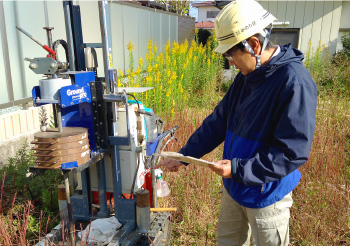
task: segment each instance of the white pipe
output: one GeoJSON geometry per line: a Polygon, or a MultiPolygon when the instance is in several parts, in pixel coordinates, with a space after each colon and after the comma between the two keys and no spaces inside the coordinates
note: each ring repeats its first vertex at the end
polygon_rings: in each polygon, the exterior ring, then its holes
{"type": "Polygon", "coordinates": [[[290,25],[290,21],[285,21],[283,22],[273,22],[273,25],[276,26],[286,26],[290,25]]]}

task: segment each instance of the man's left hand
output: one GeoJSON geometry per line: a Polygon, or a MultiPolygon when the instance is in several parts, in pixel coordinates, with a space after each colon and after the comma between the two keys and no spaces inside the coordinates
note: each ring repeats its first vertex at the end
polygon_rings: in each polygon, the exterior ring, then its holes
{"type": "Polygon", "coordinates": [[[221,176],[225,178],[232,178],[231,167],[231,161],[229,160],[221,160],[214,163],[220,165],[209,165],[210,168],[216,173],[221,176]]]}

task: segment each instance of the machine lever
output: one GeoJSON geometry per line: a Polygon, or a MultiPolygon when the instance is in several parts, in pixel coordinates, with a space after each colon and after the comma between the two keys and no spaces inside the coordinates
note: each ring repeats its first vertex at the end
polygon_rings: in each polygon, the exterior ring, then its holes
{"type": "Polygon", "coordinates": [[[16,28],[30,38],[35,42],[38,44],[48,52],[52,55],[53,59],[57,58],[56,57],[56,52],[46,45],[42,44],[41,42],[36,39],[31,35],[27,32],[21,28],[17,26],[16,27],[16,28]]]}

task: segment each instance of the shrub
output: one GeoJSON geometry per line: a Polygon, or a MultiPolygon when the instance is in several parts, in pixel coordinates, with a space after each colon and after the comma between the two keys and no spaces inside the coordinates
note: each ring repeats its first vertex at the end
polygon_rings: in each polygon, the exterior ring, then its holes
{"type": "MultiPolygon", "coordinates": [[[[186,41],[182,44],[175,42],[171,45],[169,41],[166,46],[165,52],[159,52],[156,44],[149,40],[148,45],[148,52],[145,59],[140,58],[135,72],[130,63],[125,77],[119,68],[119,86],[140,87],[153,87],[154,89],[146,92],[141,95],[137,95],[143,103],[157,112],[174,111],[180,105],[206,107],[217,101],[218,96],[213,93],[218,90],[221,77],[222,57],[214,52],[211,48],[212,42],[208,42],[206,46],[198,45],[194,40],[190,44],[186,41]]],[[[131,58],[132,56],[133,46],[129,44],[128,48],[131,58]]]]}
{"type": "MultiPolygon", "coordinates": [[[[8,232],[8,238],[12,238],[13,242],[17,240],[28,240],[37,237],[40,229],[43,231],[49,230],[59,222],[58,219],[51,221],[48,228],[44,228],[49,220],[50,217],[53,218],[59,213],[58,204],[58,195],[57,188],[58,184],[62,182],[63,178],[59,170],[50,170],[36,175],[28,173],[28,168],[34,165],[34,160],[33,151],[29,150],[29,144],[25,141],[22,146],[13,158],[9,158],[9,164],[1,170],[0,178],[4,181],[1,190],[0,211],[1,220],[0,229],[8,232]],[[17,233],[23,233],[18,237],[14,237],[17,233]],[[39,220],[43,221],[40,228],[39,220]],[[11,230],[5,229],[10,227],[11,230]]],[[[25,245],[22,241],[19,245],[25,245]]]]}
{"type": "Polygon", "coordinates": [[[212,34],[211,33],[211,32],[205,29],[199,29],[196,36],[196,40],[198,44],[202,44],[204,46],[206,45],[207,41],[212,34]]]}
{"type": "Polygon", "coordinates": [[[311,43],[309,42],[308,50],[305,56],[305,60],[304,64],[310,72],[318,87],[318,92],[321,96],[325,96],[333,94],[344,97],[345,96],[349,96],[350,90],[350,84],[349,80],[350,74],[350,57],[345,56],[341,53],[336,54],[334,57],[329,54],[329,49],[324,46],[319,45],[317,48],[311,47],[311,43]]]}
{"type": "Polygon", "coordinates": [[[349,59],[350,55],[350,31],[346,33],[341,37],[341,41],[343,48],[341,52],[345,54],[349,59]]]}

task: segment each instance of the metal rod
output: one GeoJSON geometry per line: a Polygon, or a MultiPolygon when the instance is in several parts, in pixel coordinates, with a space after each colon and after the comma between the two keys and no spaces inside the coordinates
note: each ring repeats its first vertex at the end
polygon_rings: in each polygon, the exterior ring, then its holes
{"type": "MultiPolygon", "coordinates": [[[[105,170],[104,159],[103,159],[98,162],[97,161],[96,167],[98,182],[99,200],[100,210],[98,214],[98,217],[107,217],[108,215],[107,205],[106,188],[106,181],[105,170]]],[[[112,205],[113,204],[110,204],[110,208],[112,205]]]]}
{"type": "Polygon", "coordinates": [[[108,3],[104,0],[100,1],[98,1],[99,10],[100,22],[101,36],[102,40],[103,54],[104,65],[105,81],[107,84],[107,94],[112,93],[114,93],[114,87],[113,83],[110,83],[110,79],[109,70],[112,66],[112,62],[111,43],[111,38],[109,34],[109,16],[107,11],[106,11],[108,3]]]}
{"type": "Polygon", "coordinates": [[[27,32],[23,29],[17,26],[16,27],[17,29],[30,38],[35,42],[41,46],[43,47],[45,45],[43,44],[32,36],[32,35],[27,32]]]}
{"type": "Polygon", "coordinates": [[[45,27],[42,29],[45,29],[47,31],[48,45],[50,48],[53,48],[52,45],[53,44],[52,39],[52,33],[51,31],[55,28],[51,27],[45,27]]]}
{"type": "Polygon", "coordinates": [[[57,113],[57,118],[58,128],[59,132],[62,132],[63,130],[62,124],[61,111],[61,107],[59,106],[56,107],[57,113]]]}
{"type": "MultiPolygon", "coordinates": [[[[2,47],[4,59],[4,66],[6,77],[7,86],[8,90],[9,100],[10,101],[12,105],[9,106],[14,106],[14,92],[13,88],[11,72],[10,61],[10,57],[9,53],[7,37],[5,21],[5,15],[4,10],[3,1],[0,1],[0,36],[2,43],[2,47]]],[[[5,108],[8,105],[4,105],[5,108]]],[[[0,103],[0,107],[1,109],[1,105],[0,103]]]]}
{"type": "MultiPolygon", "coordinates": [[[[152,187],[152,204],[154,208],[158,208],[157,192],[156,189],[156,178],[155,174],[154,165],[155,164],[153,160],[151,160],[151,171],[152,187]]],[[[156,157],[152,156],[152,159],[156,157]]]]}
{"type": "Polygon", "coordinates": [[[70,10],[69,1],[65,0],[64,2],[63,0],[63,5],[65,21],[66,31],[68,48],[69,60],[69,65],[70,71],[75,71],[75,56],[73,42],[73,37],[71,23],[71,19],[70,10]]]}
{"type": "Polygon", "coordinates": [[[67,204],[68,218],[69,226],[69,230],[70,244],[71,246],[75,245],[74,228],[74,220],[72,212],[70,197],[69,179],[69,174],[67,173],[64,174],[65,184],[65,188],[67,204]]]}

